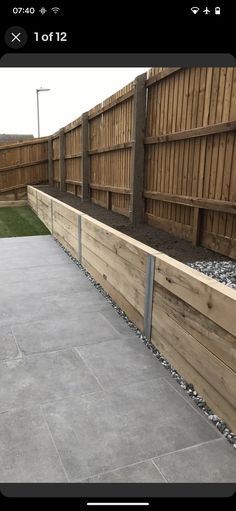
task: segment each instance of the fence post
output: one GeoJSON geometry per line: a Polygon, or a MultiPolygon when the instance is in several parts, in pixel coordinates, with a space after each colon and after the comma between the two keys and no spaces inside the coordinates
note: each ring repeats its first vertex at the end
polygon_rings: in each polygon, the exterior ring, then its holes
{"type": "Polygon", "coordinates": [[[192,245],[195,246],[199,244],[200,240],[201,222],[201,209],[197,207],[194,207],[193,216],[193,221],[192,240],[192,245]]]}
{"type": "Polygon", "coordinates": [[[48,177],[49,185],[53,185],[53,168],[52,151],[52,140],[50,136],[48,139],[48,177]]]}
{"type": "Polygon", "coordinates": [[[85,112],[82,116],[82,159],[81,164],[82,186],[82,200],[89,200],[90,198],[89,190],[90,168],[90,158],[88,152],[88,140],[89,134],[88,123],[89,125],[88,116],[88,112],[85,112]]]}
{"type": "Polygon", "coordinates": [[[135,78],[134,104],[133,123],[133,140],[134,140],[132,149],[131,170],[131,196],[130,219],[133,224],[137,224],[142,222],[144,217],[143,189],[144,173],[144,138],[145,132],[146,110],[146,91],[145,82],[147,78],[147,74],[145,73],[135,78]]]}
{"type": "Polygon", "coordinates": [[[60,186],[60,190],[61,192],[65,192],[66,191],[65,174],[65,138],[64,129],[63,127],[60,131],[59,136],[59,166],[60,186]]]}

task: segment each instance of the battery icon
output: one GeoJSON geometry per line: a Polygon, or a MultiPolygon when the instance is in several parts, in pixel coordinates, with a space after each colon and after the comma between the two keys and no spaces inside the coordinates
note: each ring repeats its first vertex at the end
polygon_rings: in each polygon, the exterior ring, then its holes
{"type": "Polygon", "coordinates": [[[215,7],[215,13],[216,15],[220,15],[221,11],[220,7],[215,7]]]}

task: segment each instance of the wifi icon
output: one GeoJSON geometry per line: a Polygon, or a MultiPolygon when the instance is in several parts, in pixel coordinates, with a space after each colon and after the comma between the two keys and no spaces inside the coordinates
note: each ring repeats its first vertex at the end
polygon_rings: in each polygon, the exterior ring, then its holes
{"type": "Polygon", "coordinates": [[[57,14],[60,10],[60,8],[58,7],[54,7],[50,9],[55,13],[53,14],[57,14]]]}
{"type": "Polygon", "coordinates": [[[193,13],[193,14],[197,14],[199,10],[199,7],[192,7],[191,10],[193,13]]]}

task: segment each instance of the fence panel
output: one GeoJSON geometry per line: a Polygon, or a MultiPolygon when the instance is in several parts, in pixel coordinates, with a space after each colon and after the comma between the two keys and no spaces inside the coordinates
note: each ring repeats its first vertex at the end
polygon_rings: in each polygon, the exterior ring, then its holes
{"type": "Polygon", "coordinates": [[[95,203],[124,215],[129,216],[130,203],[131,169],[131,158],[133,134],[133,105],[134,83],[132,82],[102,103],[98,105],[88,112],[89,124],[89,143],[90,165],[90,178],[91,200],[95,203]]]}
{"type": "Polygon", "coordinates": [[[236,126],[236,68],[192,68],[188,69],[174,68],[158,69],[158,73],[151,69],[147,82],[148,92],[145,149],[145,170],[144,195],[146,199],[145,214],[147,222],[174,233],[184,238],[221,252],[236,258],[235,216],[232,208],[230,214],[228,207],[232,206],[236,198],[236,174],[235,170],[236,154],[235,132],[236,126]],[[203,199],[211,199],[212,203],[206,209],[200,206],[200,210],[196,212],[194,207],[199,208],[191,199],[203,199]],[[218,212],[218,208],[221,201],[225,201],[225,211],[218,212]],[[170,199],[174,194],[175,200],[170,199]]]}
{"type": "Polygon", "coordinates": [[[81,118],[80,118],[64,128],[65,136],[65,175],[66,191],[75,195],[81,197],[82,193],[82,168],[81,164],[82,160],[82,122],[81,118]]]}
{"type": "Polygon", "coordinates": [[[27,184],[34,184],[47,183],[48,179],[48,148],[47,139],[36,140],[0,147],[0,200],[14,200],[26,197],[26,192],[27,184]]]}

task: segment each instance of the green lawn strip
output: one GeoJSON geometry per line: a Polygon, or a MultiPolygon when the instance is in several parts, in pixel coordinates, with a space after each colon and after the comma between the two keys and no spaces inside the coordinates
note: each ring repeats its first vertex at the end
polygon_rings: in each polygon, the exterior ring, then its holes
{"type": "Polygon", "coordinates": [[[28,236],[37,235],[50,234],[46,227],[35,214],[28,206],[23,206],[19,207],[9,207],[0,208],[0,237],[28,236]]]}

